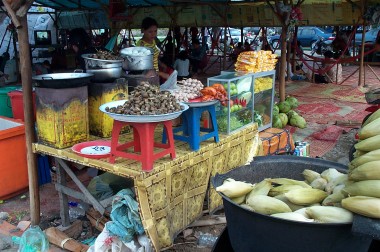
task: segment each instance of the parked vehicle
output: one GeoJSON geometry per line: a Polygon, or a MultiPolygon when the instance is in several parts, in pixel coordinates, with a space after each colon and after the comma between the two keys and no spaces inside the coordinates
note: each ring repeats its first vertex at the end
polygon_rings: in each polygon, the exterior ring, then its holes
{"type": "MultiPolygon", "coordinates": [[[[297,36],[297,40],[299,40],[302,47],[310,47],[317,41],[322,37],[325,40],[334,40],[334,35],[331,33],[327,32],[323,29],[318,27],[299,27],[298,30],[297,36]]],[[[278,49],[279,47],[279,42],[280,36],[281,35],[278,34],[271,36],[271,40],[272,46],[273,48],[278,49]]]]}
{"type": "Polygon", "coordinates": [[[313,55],[316,53],[319,55],[325,55],[323,54],[327,51],[333,51],[332,44],[332,40],[327,40],[322,37],[320,37],[317,41],[312,44],[311,49],[311,55],[313,55]]]}
{"type": "MultiPolygon", "coordinates": [[[[370,43],[368,44],[373,44],[376,42],[376,38],[378,37],[380,31],[380,27],[378,27],[373,29],[372,29],[366,32],[365,33],[365,44],[370,43]]],[[[355,44],[356,46],[360,46],[362,43],[362,33],[357,31],[355,35],[355,44]]]]}

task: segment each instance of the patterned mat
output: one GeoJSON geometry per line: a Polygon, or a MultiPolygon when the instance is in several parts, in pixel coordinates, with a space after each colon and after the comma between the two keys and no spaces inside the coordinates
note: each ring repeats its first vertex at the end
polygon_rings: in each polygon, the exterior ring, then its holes
{"type": "Polygon", "coordinates": [[[344,101],[329,99],[323,99],[308,97],[297,97],[300,104],[296,110],[305,118],[307,122],[313,122],[321,124],[333,124],[337,121],[346,121],[361,122],[368,113],[364,110],[371,105],[368,104],[348,102],[344,101]]]}
{"type": "Polygon", "coordinates": [[[352,102],[357,103],[366,103],[365,97],[365,93],[367,89],[356,87],[349,86],[345,85],[327,84],[315,84],[315,83],[296,81],[298,82],[291,82],[287,83],[286,90],[287,95],[299,97],[305,97],[327,99],[332,99],[342,101],[352,102]]]}

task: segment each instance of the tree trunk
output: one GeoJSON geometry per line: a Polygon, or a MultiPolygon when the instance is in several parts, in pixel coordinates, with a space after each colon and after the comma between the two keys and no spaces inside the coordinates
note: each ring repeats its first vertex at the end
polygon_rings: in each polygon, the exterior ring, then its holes
{"type": "Polygon", "coordinates": [[[37,225],[40,221],[40,201],[38,187],[38,177],[36,156],[33,152],[32,147],[32,143],[35,142],[35,136],[32,95],[32,77],[31,62],[29,42],[27,16],[19,17],[21,27],[18,31],[18,36],[20,56],[20,68],[22,85],[24,110],[26,141],[29,186],[30,204],[30,211],[31,221],[33,225],[37,225]]]}
{"type": "Polygon", "coordinates": [[[286,38],[287,34],[288,26],[284,25],[282,27],[281,39],[280,44],[281,42],[281,52],[280,61],[279,80],[279,89],[280,101],[284,101],[285,99],[285,84],[286,64],[287,64],[286,57],[286,50],[287,45],[286,38]]]}

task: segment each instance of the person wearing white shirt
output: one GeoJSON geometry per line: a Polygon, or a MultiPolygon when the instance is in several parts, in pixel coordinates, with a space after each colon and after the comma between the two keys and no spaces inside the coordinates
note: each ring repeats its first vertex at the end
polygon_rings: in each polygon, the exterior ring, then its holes
{"type": "Polygon", "coordinates": [[[190,62],[187,56],[187,52],[185,51],[181,51],[178,56],[178,57],[174,63],[173,68],[178,71],[178,79],[181,80],[184,78],[186,78],[190,77],[189,69],[190,65],[190,62]]]}

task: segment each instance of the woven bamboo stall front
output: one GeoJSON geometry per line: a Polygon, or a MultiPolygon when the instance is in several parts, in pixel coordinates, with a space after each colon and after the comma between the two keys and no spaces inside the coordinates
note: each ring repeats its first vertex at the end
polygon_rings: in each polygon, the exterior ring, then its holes
{"type": "MultiPolygon", "coordinates": [[[[222,205],[222,201],[214,189],[208,190],[210,179],[215,173],[223,173],[250,162],[255,154],[258,146],[258,133],[256,124],[253,124],[231,135],[221,135],[219,144],[210,140],[202,142],[200,150],[196,152],[191,151],[187,143],[176,141],[176,159],[172,160],[167,156],[156,161],[152,172],[146,173],[142,171],[140,163],[129,159],[117,158],[115,164],[109,163],[107,159],[91,159],[78,156],[69,148],[60,150],[41,144],[33,144],[35,152],[44,154],[102,170],[133,179],[136,192],[136,199],[139,203],[140,209],[140,216],[146,232],[157,251],[172,245],[175,236],[202,215],[204,200],[208,191],[208,207],[211,212],[222,205]]],[[[157,130],[156,138],[161,139],[162,130],[157,130]]],[[[131,134],[125,134],[125,140],[131,137],[131,134]]]]}

